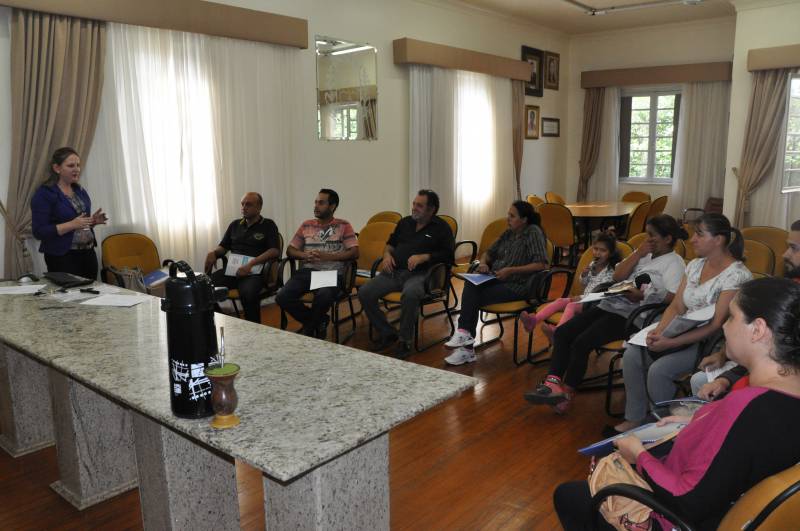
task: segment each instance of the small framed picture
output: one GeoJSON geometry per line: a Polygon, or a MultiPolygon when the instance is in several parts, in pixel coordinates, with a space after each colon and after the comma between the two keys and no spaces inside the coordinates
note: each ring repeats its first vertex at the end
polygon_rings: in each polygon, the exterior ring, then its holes
{"type": "Polygon", "coordinates": [[[525,136],[526,139],[538,139],[540,135],[540,107],[532,105],[525,105],[525,125],[526,123],[525,136]]]}
{"type": "Polygon", "coordinates": [[[554,118],[541,118],[541,137],[560,137],[560,119],[554,118]]]}
{"type": "Polygon", "coordinates": [[[526,46],[522,46],[521,60],[528,62],[533,65],[532,75],[530,81],[525,84],[525,94],[531,96],[535,96],[539,97],[543,96],[543,88],[544,51],[526,46]]]}
{"type": "Polygon", "coordinates": [[[559,86],[560,54],[547,51],[544,54],[544,88],[558,90],[559,86]]]}

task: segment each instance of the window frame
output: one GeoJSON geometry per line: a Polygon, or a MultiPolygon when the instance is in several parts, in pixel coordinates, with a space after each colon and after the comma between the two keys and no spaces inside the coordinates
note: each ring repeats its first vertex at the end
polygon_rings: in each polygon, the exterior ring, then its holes
{"type": "MultiPolygon", "coordinates": [[[[788,152],[790,134],[794,136],[800,137],[800,130],[796,133],[789,133],[789,127],[790,119],[792,118],[791,111],[792,92],[791,91],[792,84],[796,82],[800,85],[800,70],[795,70],[789,77],[788,81],[787,94],[785,105],[785,122],[782,133],[783,139],[783,143],[779,155],[779,160],[781,179],[781,193],[786,194],[800,192],[800,184],[793,186],[789,186],[789,180],[788,173],[791,172],[800,175],[800,169],[786,169],[785,165],[788,152]]],[[[800,151],[794,151],[791,153],[800,155],[800,151]]],[[[800,111],[795,116],[800,119],[800,111]]]]}
{"type": "Polygon", "coordinates": [[[662,87],[644,87],[625,89],[620,92],[619,147],[620,153],[618,169],[618,183],[623,184],[640,184],[673,185],[678,132],[680,125],[679,119],[682,94],[680,86],[664,86],[662,87]],[[629,169],[631,133],[631,110],[626,117],[623,102],[625,98],[641,97],[643,96],[650,97],[650,116],[648,136],[648,152],[647,164],[649,176],[645,177],[632,177],[622,175],[623,164],[629,169]],[[673,109],[673,128],[670,173],[670,178],[655,177],[657,128],[658,97],[666,95],[675,95],[675,103],[673,109]]]}

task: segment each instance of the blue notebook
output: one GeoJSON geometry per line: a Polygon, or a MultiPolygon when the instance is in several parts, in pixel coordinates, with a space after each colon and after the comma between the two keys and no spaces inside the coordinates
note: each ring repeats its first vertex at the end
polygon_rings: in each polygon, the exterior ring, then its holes
{"type": "Polygon", "coordinates": [[[144,276],[143,280],[146,287],[150,287],[158,284],[164,281],[169,277],[168,273],[164,271],[159,269],[152,272],[144,276]]]}
{"type": "Polygon", "coordinates": [[[656,423],[650,423],[607,439],[602,440],[584,448],[579,449],[579,453],[583,455],[601,457],[612,453],[615,449],[613,443],[616,440],[630,435],[638,437],[644,445],[663,442],[672,438],[687,424],[683,423],[672,423],[657,427],[656,423]]]}

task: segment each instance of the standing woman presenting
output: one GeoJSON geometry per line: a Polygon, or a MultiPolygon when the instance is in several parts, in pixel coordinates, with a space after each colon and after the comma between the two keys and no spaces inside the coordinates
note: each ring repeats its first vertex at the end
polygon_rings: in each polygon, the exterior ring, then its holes
{"type": "Polygon", "coordinates": [[[107,223],[107,215],[100,209],[91,215],[91,201],[87,192],[79,183],[81,168],[80,157],[73,148],[63,147],[54,152],[51,159],[48,178],[36,191],[31,201],[33,236],[42,241],[39,250],[44,253],[48,272],[65,272],[96,280],[98,271],[97,259],[95,251],[96,242],[93,231],[93,226],[107,223]]]}

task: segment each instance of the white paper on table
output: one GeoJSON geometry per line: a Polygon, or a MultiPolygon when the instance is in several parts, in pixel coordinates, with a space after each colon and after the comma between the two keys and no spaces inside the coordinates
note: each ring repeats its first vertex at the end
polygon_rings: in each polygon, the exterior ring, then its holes
{"type": "Polygon", "coordinates": [[[601,300],[608,297],[606,297],[604,292],[599,292],[595,293],[591,293],[582,297],[580,300],[581,303],[586,303],[601,300]]]}
{"type": "Polygon", "coordinates": [[[105,294],[81,303],[84,305],[121,307],[131,307],[146,301],[150,297],[141,295],[127,295],[105,294]]]}
{"type": "Polygon", "coordinates": [[[93,289],[100,292],[100,294],[112,294],[120,292],[120,288],[113,285],[98,282],[90,286],[92,290],[93,289]]]}
{"type": "Polygon", "coordinates": [[[26,285],[14,286],[4,286],[0,287],[0,295],[16,295],[33,294],[39,291],[44,288],[46,288],[46,284],[24,284],[26,285]]]}
{"type": "Polygon", "coordinates": [[[73,291],[69,291],[66,293],[55,293],[51,295],[52,298],[61,302],[70,302],[85,299],[92,298],[96,296],[96,294],[80,292],[78,289],[73,291]]]}
{"type": "Polygon", "coordinates": [[[325,287],[335,287],[338,285],[337,278],[337,271],[333,270],[328,271],[312,271],[311,274],[310,285],[309,290],[312,290],[325,287]]]}
{"type": "Polygon", "coordinates": [[[627,343],[639,346],[647,347],[646,340],[648,332],[654,329],[659,323],[654,323],[644,328],[632,336],[627,341],[627,343]]]}
{"type": "MultiPolygon", "coordinates": [[[[236,276],[239,268],[245,265],[255,257],[248,256],[234,253],[230,253],[228,256],[227,266],[225,270],[225,276],[236,276]]],[[[263,264],[253,265],[250,273],[251,275],[260,274],[263,268],[263,264]]]]}

